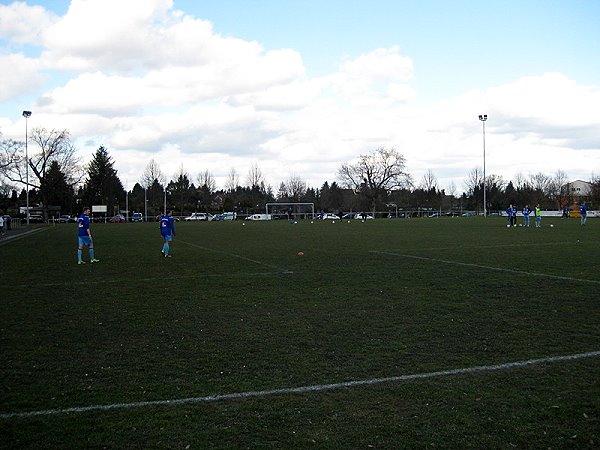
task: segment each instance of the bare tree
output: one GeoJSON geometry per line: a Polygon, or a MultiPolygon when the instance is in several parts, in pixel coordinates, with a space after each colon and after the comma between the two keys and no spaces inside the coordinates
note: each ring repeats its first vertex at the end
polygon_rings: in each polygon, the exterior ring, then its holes
{"type": "Polygon", "coordinates": [[[213,193],[216,189],[216,183],[215,179],[213,175],[208,169],[204,171],[199,173],[197,178],[199,186],[200,187],[204,186],[208,189],[209,193],[213,193]]]}
{"type": "Polygon", "coordinates": [[[164,186],[166,182],[166,177],[162,172],[160,168],[154,159],[151,159],[144,170],[141,176],[140,181],[141,186],[147,189],[156,181],[160,184],[164,186]]]}
{"type": "Polygon", "coordinates": [[[538,190],[544,193],[544,195],[548,195],[550,191],[552,178],[540,172],[530,176],[530,182],[531,186],[534,190],[538,190]]]}
{"type": "Polygon", "coordinates": [[[236,190],[239,185],[239,177],[235,169],[235,168],[232,167],[229,172],[226,181],[225,185],[225,189],[230,192],[232,192],[236,191],[236,190]]]}
{"type": "Polygon", "coordinates": [[[285,186],[288,197],[292,200],[296,202],[300,201],[301,197],[305,195],[307,188],[307,183],[297,175],[293,174],[285,181],[285,186]]]}
{"type": "Polygon", "coordinates": [[[24,144],[14,141],[4,141],[1,147],[2,153],[0,169],[5,178],[12,182],[38,189],[44,209],[44,215],[47,216],[48,196],[47,188],[44,182],[46,176],[52,164],[56,163],[64,176],[66,183],[73,186],[81,180],[84,174],[83,169],[79,163],[79,159],[75,156],[76,150],[70,139],[70,133],[66,130],[48,130],[44,128],[35,128],[31,130],[30,141],[36,145],[31,147],[26,159],[24,144]]]}
{"type": "Polygon", "coordinates": [[[495,188],[500,191],[504,190],[507,184],[507,183],[503,178],[501,175],[489,174],[491,175],[486,175],[486,188],[488,192],[493,190],[495,188]]]}
{"type": "Polygon", "coordinates": [[[521,174],[520,172],[515,175],[514,179],[514,183],[515,188],[520,189],[524,189],[529,186],[525,177],[522,173],[521,174]]]}
{"type": "Polygon", "coordinates": [[[447,194],[454,198],[456,198],[457,187],[454,181],[451,181],[448,187],[447,194]]]}
{"type": "Polygon", "coordinates": [[[421,182],[421,189],[428,191],[432,190],[432,189],[436,191],[438,190],[438,181],[436,177],[431,169],[428,169],[423,176],[421,182]]]}
{"type": "Polygon", "coordinates": [[[79,159],[75,156],[76,150],[71,142],[69,132],[65,130],[53,130],[49,131],[44,128],[35,128],[31,130],[30,140],[37,145],[28,152],[28,161],[25,160],[25,147],[23,143],[10,140],[2,142],[2,151],[1,166],[4,176],[11,181],[22,184],[26,184],[26,167],[29,166],[29,186],[39,189],[46,173],[52,162],[57,161],[68,182],[72,185],[80,181],[83,175],[82,169],[79,163],[79,159]]]}
{"type": "Polygon", "coordinates": [[[10,167],[18,163],[23,156],[20,154],[24,148],[24,143],[20,142],[10,139],[7,140],[1,139],[1,133],[0,135],[0,173],[4,173],[5,170],[8,171],[10,167]]]}
{"type": "Polygon", "coordinates": [[[568,177],[566,173],[562,170],[558,170],[551,179],[548,188],[549,193],[549,197],[557,202],[558,209],[564,207],[568,202],[569,193],[568,184],[568,177]]]}
{"type": "Polygon", "coordinates": [[[465,181],[465,189],[468,195],[471,196],[475,193],[476,190],[482,186],[483,182],[483,174],[480,168],[476,167],[469,172],[465,181]]]}
{"type": "Polygon", "coordinates": [[[362,193],[369,201],[372,208],[375,209],[378,200],[386,193],[396,188],[400,188],[408,186],[412,184],[411,178],[409,174],[405,172],[405,158],[395,149],[379,148],[366,155],[361,155],[355,164],[343,163],[338,172],[341,184],[350,187],[356,192],[362,193]]]}
{"type": "Polygon", "coordinates": [[[248,172],[247,180],[247,184],[250,188],[259,187],[264,184],[265,180],[261,170],[256,162],[251,164],[251,166],[248,172]]]}

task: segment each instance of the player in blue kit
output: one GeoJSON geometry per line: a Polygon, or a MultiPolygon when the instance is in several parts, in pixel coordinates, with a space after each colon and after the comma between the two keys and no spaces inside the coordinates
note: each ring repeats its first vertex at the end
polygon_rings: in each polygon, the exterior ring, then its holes
{"type": "Polygon", "coordinates": [[[523,209],[522,212],[524,220],[524,226],[529,227],[530,225],[530,217],[529,217],[531,212],[527,204],[523,209]]]}
{"type": "Polygon", "coordinates": [[[586,224],[587,216],[587,206],[582,202],[579,207],[580,211],[581,219],[581,225],[585,225],[586,224]]]}
{"type": "Polygon", "coordinates": [[[512,226],[515,227],[516,225],[516,216],[517,212],[516,207],[513,206],[513,204],[510,204],[506,211],[506,212],[508,216],[508,226],[512,226]]]}
{"type": "Polygon", "coordinates": [[[85,246],[87,246],[89,250],[90,263],[96,263],[101,262],[97,259],[95,259],[94,252],[94,246],[90,230],[89,228],[90,224],[90,217],[89,219],[90,207],[85,207],[82,213],[79,217],[77,222],[78,226],[78,239],[79,243],[78,248],[78,264],[80,265],[85,263],[82,258],[83,248],[85,246]]]}
{"type": "Polygon", "coordinates": [[[166,215],[161,216],[159,224],[160,224],[160,231],[164,241],[163,246],[161,253],[166,257],[171,257],[170,252],[170,244],[172,241],[174,236],[176,235],[174,223],[172,216],[172,211],[168,211],[166,215]]]}

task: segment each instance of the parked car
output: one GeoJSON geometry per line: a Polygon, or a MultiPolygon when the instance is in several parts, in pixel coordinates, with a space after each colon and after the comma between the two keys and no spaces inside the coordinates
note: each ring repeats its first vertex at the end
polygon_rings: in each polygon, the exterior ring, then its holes
{"type": "Polygon", "coordinates": [[[132,215],[131,220],[133,222],[141,222],[143,221],[143,217],[142,213],[138,212],[134,212],[132,215]]]}
{"type": "Polygon", "coordinates": [[[203,213],[195,212],[188,216],[183,219],[185,221],[207,221],[211,220],[211,215],[207,213],[203,213]]]}
{"type": "Polygon", "coordinates": [[[110,218],[109,221],[112,223],[122,223],[126,222],[126,221],[125,217],[121,214],[116,214],[116,215],[110,218]]]}
{"type": "Polygon", "coordinates": [[[374,219],[374,217],[366,213],[364,213],[364,217],[363,218],[363,213],[346,213],[348,214],[344,214],[341,218],[344,220],[370,220],[374,219]]]}
{"type": "Polygon", "coordinates": [[[328,213],[324,213],[326,214],[321,215],[320,219],[323,220],[339,220],[340,218],[340,217],[334,214],[328,213]]]}
{"type": "Polygon", "coordinates": [[[221,214],[214,215],[210,220],[215,221],[231,221],[236,220],[237,216],[237,213],[233,212],[225,212],[221,214]]]}
{"type": "Polygon", "coordinates": [[[69,215],[61,215],[58,220],[59,223],[68,223],[75,222],[75,219],[73,218],[69,215]]]}
{"type": "MultiPolygon", "coordinates": [[[[34,214],[30,214],[29,217],[29,223],[44,223],[44,221],[43,216],[34,214]]],[[[27,223],[27,219],[26,217],[21,219],[21,223],[25,224],[27,223]]]]}
{"type": "Polygon", "coordinates": [[[9,215],[3,215],[2,217],[4,221],[4,230],[11,230],[12,228],[12,217],[9,215]]]}
{"type": "Polygon", "coordinates": [[[256,221],[267,220],[271,220],[272,218],[271,214],[254,214],[247,217],[246,216],[246,220],[252,220],[256,221]]]}

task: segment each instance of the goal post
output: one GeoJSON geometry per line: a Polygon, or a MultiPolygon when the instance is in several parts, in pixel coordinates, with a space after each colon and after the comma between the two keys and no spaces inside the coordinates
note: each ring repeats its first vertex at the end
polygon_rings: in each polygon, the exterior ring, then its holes
{"type": "Polygon", "coordinates": [[[284,202],[275,202],[271,203],[266,203],[266,209],[265,211],[267,215],[275,216],[281,218],[289,218],[290,213],[297,219],[310,219],[314,218],[314,203],[284,202]]]}

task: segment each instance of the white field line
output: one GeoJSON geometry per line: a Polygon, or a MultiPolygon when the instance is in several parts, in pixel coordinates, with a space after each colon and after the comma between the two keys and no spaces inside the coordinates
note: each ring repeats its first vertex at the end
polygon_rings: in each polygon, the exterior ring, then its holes
{"type": "Polygon", "coordinates": [[[4,236],[0,241],[0,246],[5,245],[9,244],[8,243],[16,241],[29,236],[36,233],[43,231],[47,231],[49,229],[46,227],[39,227],[16,235],[4,236]]]}
{"type": "Polygon", "coordinates": [[[327,391],[363,386],[368,386],[389,383],[399,383],[409,381],[467,374],[491,372],[538,365],[584,359],[600,356],[600,351],[589,352],[560,356],[549,357],[482,366],[454,369],[432,372],[362,380],[349,381],[331,384],[313,385],[257,391],[252,391],[177,399],[147,401],[75,407],[60,409],[53,409],[23,412],[0,413],[0,420],[28,418],[43,416],[55,416],[59,415],[116,410],[125,410],[138,408],[162,406],[175,406],[216,402],[241,400],[251,398],[261,398],[280,395],[299,394],[327,391]]]}
{"type": "MultiPolygon", "coordinates": [[[[509,244],[487,245],[477,245],[454,247],[445,246],[437,247],[420,247],[410,248],[406,247],[401,250],[397,250],[398,251],[438,251],[455,250],[459,248],[462,250],[471,250],[488,249],[501,248],[516,247],[520,248],[524,247],[553,246],[566,245],[571,246],[575,244],[572,242],[563,241],[559,242],[549,242],[527,243],[509,244]]],[[[392,249],[388,251],[396,251],[396,250],[392,249]]]]}
{"type": "Polygon", "coordinates": [[[550,278],[561,280],[581,282],[584,283],[600,284],[600,280],[586,279],[548,274],[537,272],[531,272],[506,268],[483,265],[472,263],[467,263],[456,261],[447,260],[435,258],[417,256],[391,252],[381,251],[369,251],[372,253],[407,258],[440,263],[488,270],[511,273],[521,275],[550,278]]]}
{"type": "Polygon", "coordinates": [[[270,264],[250,258],[233,253],[227,252],[206,247],[192,243],[184,241],[179,240],[176,242],[182,243],[189,246],[197,248],[214,253],[220,254],[239,259],[274,269],[278,270],[282,273],[287,273],[291,274],[293,272],[275,265],[270,264]]]}

